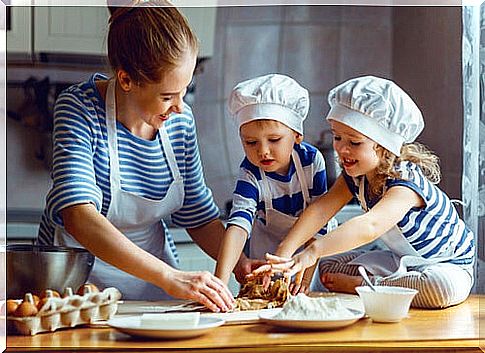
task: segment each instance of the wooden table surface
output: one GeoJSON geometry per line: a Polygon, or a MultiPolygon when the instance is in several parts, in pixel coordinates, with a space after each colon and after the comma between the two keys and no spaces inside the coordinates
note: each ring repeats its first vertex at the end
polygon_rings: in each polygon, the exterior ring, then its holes
{"type": "Polygon", "coordinates": [[[108,327],[94,328],[79,328],[61,330],[51,333],[44,333],[33,336],[7,336],[7,351],[40,351],[45,352],[49,351],[146,352],[162,351],[167,352],[175,351],[182,352],[259,352],[314,352],[318,351],[341,352],[413,352],[417,351],[430,352],[480,352],[479,346],[485,347],[484,337],[485,329],[485,296],[472,295],[464,304],[442,310],[427,310],[411,309],[407,318],[398,323],[389,324],[373,323],[370,319],[365,318],[350,326],[336,330],[312,332],[307,331],[291,332],[264,324],[234,325],[219,327],[200,337],[178,340],[156,340],[136,339],[108,327]]]}

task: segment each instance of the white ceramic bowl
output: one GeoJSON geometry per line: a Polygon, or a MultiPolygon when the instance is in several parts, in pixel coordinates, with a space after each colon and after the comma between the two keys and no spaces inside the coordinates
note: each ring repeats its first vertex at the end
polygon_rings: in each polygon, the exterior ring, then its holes
{"type": "Polygon", "coordinates": [[[403,318],[407,316],[410,306],[412,300],[418,291],[413,289],[389,286],[375,286],[376,289],[375,293],[369,286],[356,287],[356,290],[363,302],[366,314],[375,322],[399,322],[403,318]]]}

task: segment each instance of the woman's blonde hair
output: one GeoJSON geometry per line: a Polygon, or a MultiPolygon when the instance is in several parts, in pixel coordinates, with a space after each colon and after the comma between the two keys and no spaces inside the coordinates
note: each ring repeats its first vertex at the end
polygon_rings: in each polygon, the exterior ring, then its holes
{"type": "Polygon", "coordinates": [[[386,182],[387,178],[401,178],[402,176],[395,169],[396,166],[403,161],[409,161],[418,165],[428,180],[435,184],[439,183],[441,179],[441,175],[439,163],[439,157],[425,146],[419,143],[404,144],[401,149],[401,155],[398,157],[378,144],[376,148],[381,161],[379,165],[376,169],[376,174],[375,181],[371,188],[372,195],[382,195],[386,182]]]}
{"type": "Polygon", "coordinates": [[[170,2],[163,0],[138,1],[132,1],[131,6],[123,7],[110,7],[111,16],[109,20],[109,30],[107,39],[108,51],[108,58],[113,71],[122,69],[128,73],[131,79],[138,84],[153,83],[159,82],[164,72],[174,69],[184,58],[188,54],[197,55],[199,47],[198,40],[185,18],[170,2]]]}

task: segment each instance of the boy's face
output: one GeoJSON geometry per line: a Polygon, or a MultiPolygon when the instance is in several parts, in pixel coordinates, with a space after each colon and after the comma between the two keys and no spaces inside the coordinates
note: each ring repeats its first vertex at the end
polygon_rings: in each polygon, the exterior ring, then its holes
{"type": "Polygon", "coordinates": [[[302,142],[302,136],[282,123],[272,120],[257,120],[244,124],[240,128],[240,137],[246,155],[250,162],[267,172],[275,172],[282,175],[286,175],[290,165],[291,155],[294,144],[302,142]]]}

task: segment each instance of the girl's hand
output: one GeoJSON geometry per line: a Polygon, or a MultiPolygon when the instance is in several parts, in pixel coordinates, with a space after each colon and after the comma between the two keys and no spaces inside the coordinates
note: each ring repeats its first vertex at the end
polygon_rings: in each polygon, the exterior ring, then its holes
{"type": "Polygon", "coordinates": [[[266,255],[267,263],[252,272],[251,276],[255,277],[258,276],[277,273],[282,273],[288,276],[295,276],[295,283],[299,285],[301,284],[304,272],[305,269],[315,264],[317,259],[313,254],[313,251],[309,250],[313,247],[310,247],[291,258],[287,258],[281,257],[267,253],[266,255]]]}
{"type": "Polygon", "coordinates": [[[266,260],[256,259],[250,259],[243,255],[240,258],[233,272],[237,281],[240,283],[245,283],[247,280],[247,276],[252,273],[252,271],[256,269],[265,264],[266,264],[266,260]]]}
{"type": "MultiPolygon", "coordinates": [[[[311,283],[312,277],[309,278],[304,274],[302,279],[300,283],[298,284],[297,285],[296,280],[290,284],[290,288],[289,289],[292,295],[296,295],[299,293],[309,294],[311,283]]],[[[298,273],[297,276],[298,278],[298,273]]]]}
{"type": "Polygon", "coordinates": [[[170,283],[169,286],[164,288],[168,294],[176,298],[187,299],[199,302],[214,312],[229,311],[233,309],[234,305],[234,299],[232,294],[224,283],[218,278],[206,271],[194,272],[188,272],[177,270],[173,270],[168,276],[167,282],[170,283]]]}

